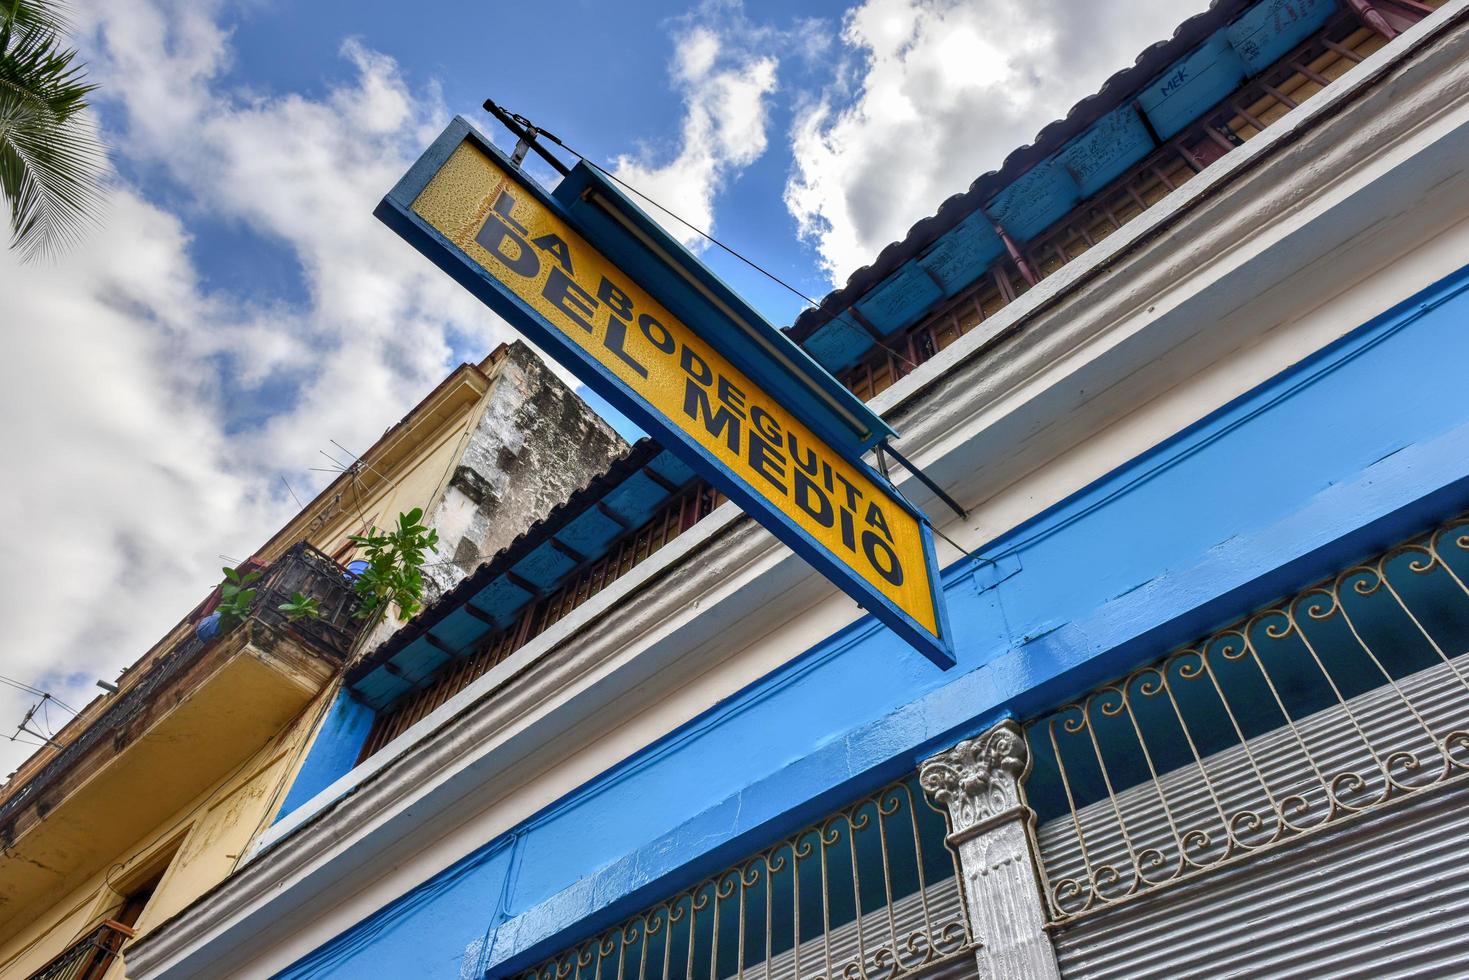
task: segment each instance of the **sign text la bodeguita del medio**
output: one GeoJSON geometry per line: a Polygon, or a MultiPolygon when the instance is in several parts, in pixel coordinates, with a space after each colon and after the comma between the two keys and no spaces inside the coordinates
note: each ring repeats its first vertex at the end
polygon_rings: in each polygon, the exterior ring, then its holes
{"type": "MultiPolygon", "coordinates": [[[[933,562],[931,528],[857,454],[838,451],[799,416],[779,389],[769,390],[727,358],[718,341],[731,331],[696,329],[673,313],[578,228],[562,207],[459,119],[379,207],[379,215],[581,379],[708,478],[877,616],[941,666],[953,664],[933,562]]],[[[785,347],[780,356],[822,371],[779,332],[759,321],[785,347]]],[[[681,264],[698,262],[671,239],[653,242],[639,236],[665,258],[677,248],[681,264]]],[[[659,277],[665,294],[685,278],[659,277]]]]}

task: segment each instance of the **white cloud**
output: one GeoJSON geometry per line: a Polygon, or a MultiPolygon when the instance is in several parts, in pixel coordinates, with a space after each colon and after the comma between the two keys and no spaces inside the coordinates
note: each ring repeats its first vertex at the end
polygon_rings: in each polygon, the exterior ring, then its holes
{"type": "MultiPolygon", "coordinates": [[[[178,221],[123,188],[111,194],[105,218],[83,247],[55,266],[20,266],[12,253],[0,252],[0,295],[6,296],[7,356],[0,360],[0,403],[8,423],[0,433],[0,451],[9,462],[3,496],[10,530],[0,540],[0,610],[10,635],[2,673],[47,687],[74,704],[91,699],[94,678],[108,678],[140,655],[201,597],[221,563],[214,555],[252,549],[251,535],[280,517],[280,510],[229,455],[222,437],[223,418],[208,370],[188,339],[195,326],[219,315],[200,290],[187,258],[189,240],[178,221]]],[[[8,734],[32,699],[8,688],[0,692],[0,723],[8,734]]],[[[30,750],[5,743],[5,772],[30,750]]],[[[52,709],[52,722],[66,717],[52,709]]]]}
{"type": "MultiPolygon", "coordinates": [[[[350,41],[341,48],[348,75],[318,98],[253,92],[226,82],[231,43],[214,3],[185,0],[111,0],[78,10],[79,40],[113,127],[107,134],[116,158],[149,180],[150,200],[125,183],[114,186],[103,223],[85,246],[54,266],[21,266],[0,251],[0,318],[9,329],[0,371],[0,405],[8,422],[0,441],[8,473],[0,499],[11,525],[0,549],[0,612],[10,633],[0,674],[43,684],[77,705],[143,652],[217,580],[220,553],[244,558],[293,510],[278,479],[284,473],[304,496],[329,439],[364,447],[438,381],[461,350],[476,356],[511,334],[498,320],[371,217],[372,209],[448,116],[436,91],[411,89],[391,59],[350,41]],[[298,263],[305,298],[292,300],[222,291],[201,280],[187,222],[200,215],[272,242],[298,263]],[[239,404],[256,405],[242,424],[239,404]]],[[[1148,38],[1113,23],[1171,24],[1184,14],[1164,0],[1126,0],[1124,8],[1074,2],[1065,22],[1055,4],[993,0],[980,7],[926,0],[869,0],[847,17],[840,77],[800,118],[789,202],[833,270],[857,265],[1134,54],[1148,38]]],[[[778,56],[832,58],[830,34],[819,21],[800,21],[787,35],[750,26],[734,3],[715,3],[676,23],[671,78],[685,111],[676,144],[619,158],[617,173],[707,228],[721,190],[765,151],[778,56]]],[[[0,734],[10,731],[32,699],[0,686],[0,734]]],[[[0,775],[14,767],[30,748],[0,743],[0,775]]]]}
{"type": "Polygon", "coordinates": [[[1178,23],[1208,6],[1205,0],[1122,0],[1103,4],[1080,0],[865,0],[845,15],[841,37],[845,51],[832,86],[800,111],[792,132],[793,168],[784,197],[803,237],[816,247],[822,266],[835,284],[874,259],[880,250],[982,173],[999,166],[1008,152],[1032,140],[1040,129],[1133,60],[1146,45],[1169,36],[1178,23]]]}
{"type": "MultiPolygon", "coordinates": [[[[91,683],[134,661],[206,593],[218,578],[219,553],[244,558],[291,514],[281,473],[302,493],[325,477],[307,472],[332,438],[354,448],[367,445],[444,376],[460,350],[477,357],[511,334],[507,327],[374,219],[371,210],[448,118],[436,91],[410,91],[393,60],[350,41],[341,48],[349,76],[315,100],[293,94],[262,96],[226,86],[229,40],[211,5],[181,0],[112,0],[79,13],[79,40],[113,127],[106,135],[116,157],[168,190],[173,214],[122,182],[112,189],[104,222],[85,247],[52,266],[19,266],[12,254],[0,252],[0,298],[8,338],[0,400],[7,421],[0,447],[9,463],[2,499],[12,527],[0,547],[0,612],[10,633],[1,674],[41,684],[78,706],[96,692],[91,683]],[[299,265],[305,299],[297,301],[221,292],[200,281],[185,220],[201,215],[253,234],[288,252],[299,265]],[[256,405],[242,422],[240,404],[256,405]]],[[[8,733],[32,698],[0,687],[0,733],[8,733]]],[[[10,771],[31,749],[0,742],[0,774],[10,771]]]]}
{"type": "MultiPolygon", "coordinates": [[[[77,37],[111,127],[105,134],[115,158],[146,179],[149,196],[121,181],[112,188],[106,220],[86,246],[50,267],[22,267],[0,252],[0,315],[17,329],[1,368],[0,408],[11,422],[0,439],[10,472],[0,499],[14,528],[0,547],[0,609],[11,639],[0,674],[47,687],[77,706],[144,652],[218,581],[219,553],[244,558],[295,510],[279,479],[284,474],[301,495],[326,478],[309,472],[334,439],[354,448],[367,445],[445,375],[460,351],[475,358],[512,335],[507,326],[374,219],[371,210],[448,120],[437,89],[410,89],[394,60],[350,39],[340,48],[348,76],[314,99],[293,93],[263,94],[227,80],[232,54],[219,3],[195,0],[113,0],[77,11],[77,37]],[[287,251],[301,275],[304,300],[212,288],[199,273],[188,223],[202,217],[287,251]]],[[[651,150],[618,160],[621,175],[707,226],[719,188],[766,147],[766,98],[775,88],[776,58],[752,53],[751,34],[731,29],[739,8],[715,5],[702,21],[678,21],[670,77],[686,108],[675,157],[659,166],[651,150]]],[[[35,699],[0,685],[0,736],[35,699]]],[[[32,748],[0,742],[0,775],[13,769],[32,748]]]]}
{"type": "MultiPolygon", "coordinates": [[[[677,30],[671,80],[683,99],[684,111],[676,156],[656,164],[658,154],[650,149],[616,158],[612,173],[707,233],[713,234],[715,199],[729,180],[758,159],[767,150],[768,98],[776,89],[777,57],[757,52],[757,41],[768,32],[751,32],[738,15],[723,27],[700,20],[677,30]]],[[[656,207],[640,201],[649,214],[684,244],[699,251],[706,243],[700,236],[656,207]]],[[[701,12],[705,18],[726,20],[730,12],[724,7],[704,7],[701,12]]]]}

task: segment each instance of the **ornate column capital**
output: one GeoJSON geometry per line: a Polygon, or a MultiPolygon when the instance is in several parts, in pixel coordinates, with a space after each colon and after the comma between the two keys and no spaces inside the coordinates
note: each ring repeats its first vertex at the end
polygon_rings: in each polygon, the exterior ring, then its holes
{"type": "Polygon", "coordinates": [[[966,740],[922,763],[918,779],[925,793],[948,813],[949,845],[957,857],[971,935],[979,943],[976,953],[977,975],[992,980],[1061,980],[1050,938],[1045,929],[1046,917],[1038,885],[1029,809],[1021,802],[1020,783],[1029,770],[1030,758],[1023,730],[1013,721],[1004,721],[976,739],[966,740]]]}
{"type": "Polygon", "coordinates": [[[1030,757],[1023,733],[1015,722],[1006,720],[977,738],[967,740],[923,762],[920,768],[920,784],[929,797],[949,811],[951,835],[958,837],[978,832],[996,820],[1017,815],[1022,808],[1019,793],[1019,782],[1029,771],[1030,757]]]}

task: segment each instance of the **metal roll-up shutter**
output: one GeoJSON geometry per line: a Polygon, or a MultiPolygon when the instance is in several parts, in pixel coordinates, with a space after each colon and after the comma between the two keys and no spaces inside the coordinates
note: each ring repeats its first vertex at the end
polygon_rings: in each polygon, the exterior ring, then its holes
{"type": "Polygon", "coordinates": [[[1469,978],[1469,652],[1469,519],[1458,518],[1244,618],[1025,723],[1033,764],[1025,790],[1040,822],[1035,838],[1044,903],[1062,974],[1068,978],[1469,978]]]}
{"type": "Polygon", "coordinates": [[[1469,784],[1442,787],[1288,847],[1078,921],[1055,936],[1058,955],[1066,978],[1302,977],[1321,978],[1469,977],[1469,784]]]}

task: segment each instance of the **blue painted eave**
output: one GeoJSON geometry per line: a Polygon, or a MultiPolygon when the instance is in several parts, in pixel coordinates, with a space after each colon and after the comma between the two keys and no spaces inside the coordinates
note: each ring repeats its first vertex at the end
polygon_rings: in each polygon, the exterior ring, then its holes
{"type": "Polygon", "coordinates": [[[600,476],[572,496],[392,636],[348,672],[347,683],[354,696],[379,711],[412,690],[426,685],[453,659],[467,654],[492,631],[511,628],[529,603],[556,590],[588,564],[603,559],[619,537],[647,522],[673,495],[693,478],[693,471],[651,439],[644,439],[600,476]]]}
{"type": "Polygon", "coordinates": [[[1338,0],[1261,0],[1255,3],[1215,0],[1210,9],[1183,22],[1170,40],[1146,48],[1132,67],[1111,76],[1098,93],[1076,103],[1065,118],[1046,125],[1034,143],[1010,153],[1001,169],[981,175],[965,193],[949,198],[936,214],[914,225],[905,238],[886,247],[872,264],[855,272],[844,286],[828,294],[816,309],[804,311],[786,332],[829,371],[844,371],[874,346],[875,339],[847,319],[854,307],[883,335],[916,322],[936,304],[974,283],[1003,252],[990,224],[997,221],[1017,243],[1025,244],[1156,148],[1153,132],[1165,140],[1191,124],[1251,77],[1265,70],[1323,26],[1341,9],[1338,0]]]}

